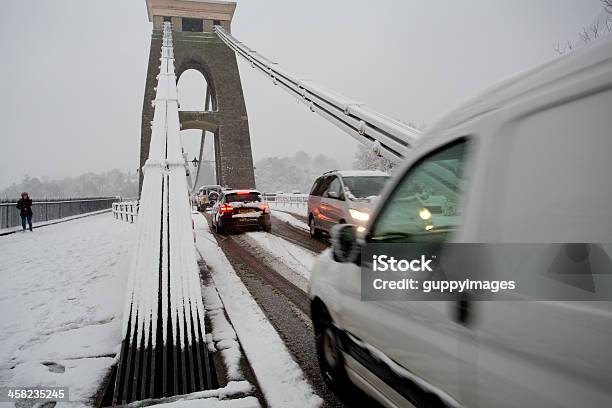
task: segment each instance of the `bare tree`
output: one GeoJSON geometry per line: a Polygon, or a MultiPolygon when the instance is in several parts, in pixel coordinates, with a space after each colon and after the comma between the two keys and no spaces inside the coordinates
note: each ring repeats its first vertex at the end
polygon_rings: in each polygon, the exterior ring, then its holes
{"type": "Polygon", "coordinates": [[[597,21],[591,25],[590,29],[592,36],[593,40],[594,39],[598,38],[600,30],[600,26],[599,21],[597,21]]]}
{"type": "MultiPolygon", "coordinates": [[[[600,0],[604,9],[608,14],[608,15],[603,23],[599,18],[588,27],[583,27],[581,31],[578,33],[581,42],[586,44],[606,34],[612,33],[612,0],[600,0]]],[[[573,44],[568,40],[563,46],[558,42],[552,46],[557,55],[562,55],[573,50],[573,49],[580,44],[573,44]]]]}
{"type": "Polygon", "coordinates": [[[586,27],[583,27],[582,31],[579,34],[579,35],[581,39],[585,44],[591,41],[590,33],[587,31],[586,27]]]}
{"type": "Polygon", "coordinates": [[[568,41],[563,45],[562,49],[559,43],[557,41],[557,44],[553,44],[553,47],[556,52],[560,55],[562,55],[573,50],[574,49],[574,45],[569,41],[568,41]]]}

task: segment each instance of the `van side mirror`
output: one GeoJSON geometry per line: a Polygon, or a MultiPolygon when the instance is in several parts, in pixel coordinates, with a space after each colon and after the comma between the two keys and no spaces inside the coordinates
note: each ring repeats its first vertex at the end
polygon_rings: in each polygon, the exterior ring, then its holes
{"type": "Polygon", "coordinates": [[[333,256],[335,261],[343,263],[348,262],[352,262],[359,258],[360,254],[360,248],[357,242],[357,235],[355,226],[351,224],[339,224],[334,226],[330,232],[333,256]]]}

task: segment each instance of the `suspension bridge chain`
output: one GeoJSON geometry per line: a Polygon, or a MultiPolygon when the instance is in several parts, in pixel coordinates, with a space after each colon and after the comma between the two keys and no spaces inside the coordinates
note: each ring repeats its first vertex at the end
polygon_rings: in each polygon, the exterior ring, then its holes
{"type": "Polygon", "coordinates": [[[416,141],[421,136],[421,132],[403,123],[368,108],[362,103],[356,102],[323,87],[307,79],[302,79],[282,68],[275,62],[256,52],[224,30],[222,26],[217,25],[213,28],[220,39],[240,56],[247,60],[249,64],[271,78],[273,84],[279,86],[302,101],[311,111],[320,115],[362,143],[374,148],[376,152],[394,162],[398,162],[405,158],[416,141]]]}
{"type": "Polygon", "coordinates": [[[143,169],[144,176],[134,256],[130,267],[124,316],[122,348],[117,368],[112,404],[118,404],[150,398],[158,398],[212,388],[208,353],[206,348],[204,314],[197,261],[192,234],[192,224],[184,159],[180,144],[178,106],[171,23],[165,22],[163,28],[163,41],[155,100],[149,156],[143,169]]]}

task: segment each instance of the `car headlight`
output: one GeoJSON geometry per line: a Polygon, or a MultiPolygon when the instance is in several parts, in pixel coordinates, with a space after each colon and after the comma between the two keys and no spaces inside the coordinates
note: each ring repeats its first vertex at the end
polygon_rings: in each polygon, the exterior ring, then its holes
{"type": "Polygon", "coordinates": [[[369,220],[369,214],[365,212],[360,211],[355,209],[349,209],[349,212],[352,217],[357,220],[361,221],[365,221],[369,220]]]}

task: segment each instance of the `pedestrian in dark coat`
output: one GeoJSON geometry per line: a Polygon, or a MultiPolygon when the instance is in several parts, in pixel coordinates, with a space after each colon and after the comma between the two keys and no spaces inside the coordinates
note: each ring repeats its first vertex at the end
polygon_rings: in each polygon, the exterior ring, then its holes
{"type": "Polygon", "coordinates": [[[33,231],[32,226],[32,217],[33,213],[32,208],[32,201],[29,197],[28,192],[23,192],[21,195],[21,199],[18,200],[16,207],[20,210],[20,214],[21,218],[23,231],[27,230],[26,229],[26,220],[30,231],[33,231]]]}

